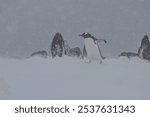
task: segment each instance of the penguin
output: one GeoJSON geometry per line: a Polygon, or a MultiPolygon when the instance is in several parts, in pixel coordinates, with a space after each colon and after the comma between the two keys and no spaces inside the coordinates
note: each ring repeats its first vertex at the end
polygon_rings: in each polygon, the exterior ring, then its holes
{"type": "Polygon", "coordinates": [[[138,53],[139,57],[143,59],[150,60],[150,44],[149,37],[146,35],[145,35],[142,40],[141,43],[141,45],[138,51],[138,53]]]}
{"type": "Polygon", "coordinates": [[[101,54],[101,53],[98,43],[101,42],[107,43],[107,41],[103,39],[98,39],[91,35],[92,34],[87,33],[83,33],[78,36],[80,36],[84,38],[84,43],[87,54],[87,56],[89,60],[89,62],[93,61],[97,61],[101,63],[102,63],[103,57],[101,54]]]}
{"type": "Polygon", "coordinates": [[[51,49],[51,54],[53,59],[54,58],[58,55],[58,57],[62,57],[63,56],[64,48],[64,40],[62,35],[60,34],[62,33],[57,32],[59,33],[56,33],[52,41],[50,51],[51,49]]]}
{"type": "Polygon", "coordinates": [[[48,56],[48,55],[47,51],[43,50],[41,51],[37,51],[31,54],[31,57],[38,56],[42,57],[43,58],[47,58],[48,56]]]}
{"type": "Polygon", "coordinates": [[[125,57],[130,58],[128,59],[135,57],[139,57],[138,53],[130,52],[122,52],[119,56],[119,57],[123,57],[121,56],[125,57]]]}

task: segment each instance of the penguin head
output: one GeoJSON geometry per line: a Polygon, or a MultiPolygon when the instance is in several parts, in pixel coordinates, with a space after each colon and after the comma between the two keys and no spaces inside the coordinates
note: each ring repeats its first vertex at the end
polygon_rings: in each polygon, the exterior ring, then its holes
{"type": "Polygon", "coordinates": [[[88,33],[83,33],[78,35],[84,38],[84,39],[88,38],[92,38],[92,35],[88,33]]]}

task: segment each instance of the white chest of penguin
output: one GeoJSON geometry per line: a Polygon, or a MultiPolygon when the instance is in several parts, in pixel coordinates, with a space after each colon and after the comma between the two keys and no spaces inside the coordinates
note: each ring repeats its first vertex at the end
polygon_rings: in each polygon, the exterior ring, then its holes
{"type": "Polygon", "coordinates": [[[84,39],[85,46],[89,60],[93,61],[91,60],[101,61],[102,59],[101,54],[100,56],[100,51],[98,46],[94,41],[94,40],[90,38],[85,38],[87,39],[84,39]]]}

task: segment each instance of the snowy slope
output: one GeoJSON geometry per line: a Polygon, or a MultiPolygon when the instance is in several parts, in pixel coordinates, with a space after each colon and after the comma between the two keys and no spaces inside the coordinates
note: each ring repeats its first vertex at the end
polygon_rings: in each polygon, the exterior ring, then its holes
{"type": "Polygon", "coordinates": [[[59,59],[61,58],[52,59],[50,58],[44,59],[36,57],[34,58],[26,59],[22,60],[8,59],[0,59],[0,99],[150,99],[150,95],[149,91],[150,87],[150,79],[149,74],[150,68],[150,64],[148,61],[144,61],[136,58],[129,60],[125,58],[115,59],[105,59],[102,65],[94,63],[88,64],[81,60],[69,58],[65,58],[59,59]]]}

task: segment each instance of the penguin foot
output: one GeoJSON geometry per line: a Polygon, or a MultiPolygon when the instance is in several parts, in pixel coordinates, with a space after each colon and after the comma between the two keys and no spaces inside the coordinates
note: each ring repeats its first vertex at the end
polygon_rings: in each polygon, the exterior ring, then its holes
{"type": "Polygon", "coordinates": [[[84,62],[90,64],[92,61],[91,60],[87,60],[84,62]]]}

